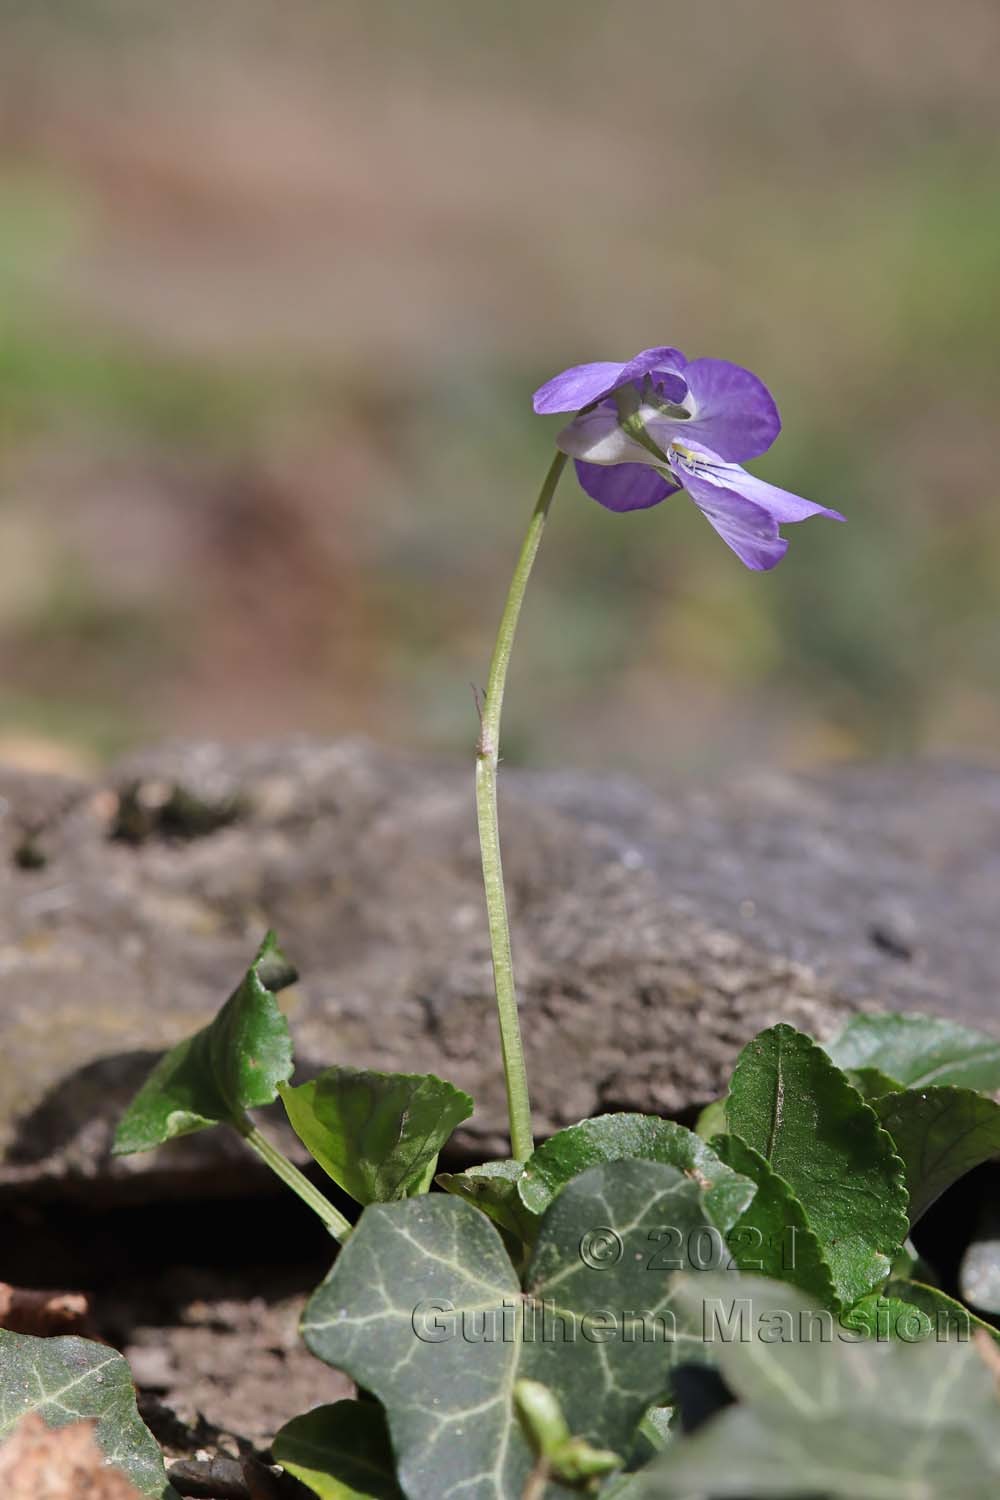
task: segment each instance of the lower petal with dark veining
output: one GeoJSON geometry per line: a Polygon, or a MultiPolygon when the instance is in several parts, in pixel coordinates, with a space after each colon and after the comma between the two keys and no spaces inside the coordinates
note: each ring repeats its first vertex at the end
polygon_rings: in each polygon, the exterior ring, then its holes
{"type": "Polygon", "coordinates": [[[789,543],[779,535],[778,523],[766,509],[734,491],[690,481],[685,485],[691,497],[715,530],[748,568],[758,571],[770,570],[784,557],[789,543]]]}
{"type": "Polygon", "coordinates": [[[701,444],[675,441],[669,451],[670,469],[675,479],[688,493],[723,538],[750,568],[764,570],[774,566],[787,551],[787,543],[778,534],[779,525],[798,522],[817,516],[844,521],[840,513],[760,480],[737,464],[724,461],[719,455],[701,444]]]}

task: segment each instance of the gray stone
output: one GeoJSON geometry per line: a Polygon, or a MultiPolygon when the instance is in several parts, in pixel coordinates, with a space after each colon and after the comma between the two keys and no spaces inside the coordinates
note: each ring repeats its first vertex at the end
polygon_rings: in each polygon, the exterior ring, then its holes
{"type": "MultiPolygon", "coordinates": [[[[242,973],[267,925],[274,926],[303,979],[285,998],[302,1075],[334,1061],[439,1073],[471,1091],[478,1111],[457,1142],[467,1152],[503,1152],[505,1121],[469,764],[431,765],[359,743],[296,742],[234,749],[208,744],[171,746],[120,763],[98,787],[0,770],[0,1056],[0,1186],[133,1197],[241,1180],[244,1146],[222,1130],[188,1138],[151,1155],[109,1162],[112,1123],[160,1050],[206,1022],[242,973]]],[[[824,1036],[856,1008],[921,1008],[998,1030],[995,960],[1000,894],[1000,773],[948,764],[845,768],[809,778],[757,773],[734,785],[656,795],[633,783],[590,775],[502,771],[503,832],[517,970],[538,1129],[543,1133],[599,1109],[633,1108],[683,1114],[719,1094],[741,1045],[758,1029],[781,1019],[824,1036]]]]}

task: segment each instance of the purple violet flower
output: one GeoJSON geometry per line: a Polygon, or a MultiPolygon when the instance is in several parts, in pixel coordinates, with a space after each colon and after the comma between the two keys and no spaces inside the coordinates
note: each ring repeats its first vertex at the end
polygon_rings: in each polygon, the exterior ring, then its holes
{"type": "Polygon", "coordinates": [[[577,413],[556,439],[560,449],[574,458],[578,479],[584,491],[608,509],[619,512],[648,508],[683,488],[722,538],[749,568],[763,571],[777,565],[789,546],[778,527],[819,514],[842,521],[843,515],[764,482],[741,467],[741,462],[766,452],[780,431],[780,417],[767,387],[751,372],[727,361],[705,358],[690,361],[676,348],[660,347],[644,351],[625,364],[601,362],[569,368],[538,389],[533,397],[536,414],[577,413]]]}

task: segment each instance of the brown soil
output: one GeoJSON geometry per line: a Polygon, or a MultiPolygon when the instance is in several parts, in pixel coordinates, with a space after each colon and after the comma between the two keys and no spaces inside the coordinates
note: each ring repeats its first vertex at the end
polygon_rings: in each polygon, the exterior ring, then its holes
{"type": "Polygon", "coordinates": [[[335,1401],[351,1393],[351,1382],[310,1355],[297,1332],[301,1309],[316,1280],[307,1269],[286,1271],[267,1266],[227,1272],[192,1265],[164,1273],[149,1284],[98,1302],[97,1317],[102,1333],[125,1354],[166,1449],[172,1455],[192,1456],[193,1448],[237,1453],[244,1444],[265,1451],[279,1428],[292,1417],[316,1405],[335,1401]],[[172,1413],[173,1424],[165,1424],[156,1411],[172,1413]]]}
{"type": "Polygon", "coordinates": [[[274,1478],[269,1448],[276,1433],[292,1416],[352,1394],[351,1382],[310,1355],[297,1332],[304,1301],[324,1277],[332,1261],[333,1243],[298,1201],[270,1194],[252,1197],[178,1199],[166,1204],[125,1205],[6,1201],[0,1211],[8,1233],[2,1264],[19,1287],[77,1287],[88,1305],[86,1337],[101,1338],[125,1355],[134,1376],[141,1415],[163,1448],[172,1485],[185,1500],[286,1500],[308,1493],[288,1477],[274,1478]]]}

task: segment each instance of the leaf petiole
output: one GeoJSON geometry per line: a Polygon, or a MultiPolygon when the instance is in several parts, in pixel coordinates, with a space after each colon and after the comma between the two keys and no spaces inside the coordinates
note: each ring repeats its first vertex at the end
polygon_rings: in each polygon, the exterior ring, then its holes
{"type": "Polygon", "coordinates": [[[234,1122],[241,1136],[275,1174],[317,1214],[333,1238],[342,1244],[351,1231],[351,1224],[281,1151],[259,1131],[248,1116],[244,1115],[240,1120],[234,1122]]]}

